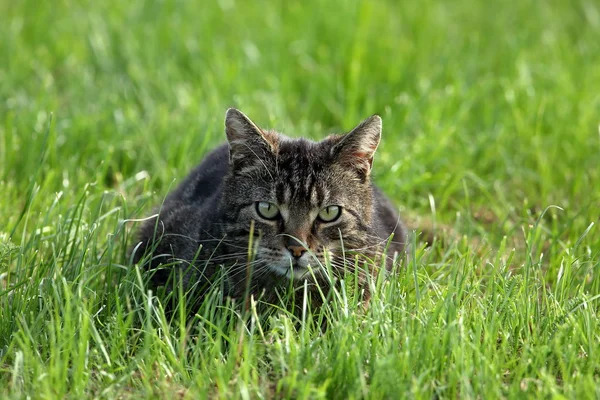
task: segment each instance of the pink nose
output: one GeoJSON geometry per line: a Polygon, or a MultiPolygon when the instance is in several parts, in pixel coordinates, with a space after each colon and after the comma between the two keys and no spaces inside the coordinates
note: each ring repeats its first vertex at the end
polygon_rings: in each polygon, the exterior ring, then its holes
{"type": "Polygon", "coordinates": [[[287,246],[287,248],[294,257],[297,258],[301,257],[306,251],[306,250],[303,246],[291,245],[289,246],[287,246]]]}

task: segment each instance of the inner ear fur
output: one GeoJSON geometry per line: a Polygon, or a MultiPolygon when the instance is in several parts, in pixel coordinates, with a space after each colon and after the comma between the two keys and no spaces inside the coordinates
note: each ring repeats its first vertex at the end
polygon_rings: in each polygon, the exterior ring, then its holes
{"type": "Polygon", "coordinates": [[[360,178],[367,179],[371,172],[374,154],[380,142],[382,127],[382,119],[377,115],[373,115],[363,121],[350,132],[342,136],[338,143],[331,148],[332,155],[337,162],[346,168],[350,168],[357,172],[360,178]]]}

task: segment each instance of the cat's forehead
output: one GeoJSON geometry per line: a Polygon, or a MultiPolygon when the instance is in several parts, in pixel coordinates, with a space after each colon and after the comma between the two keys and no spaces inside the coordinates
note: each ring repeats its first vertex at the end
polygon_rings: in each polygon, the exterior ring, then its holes
{"type": "Polygon", "coordinates": [[[324,142],[320,141],[315,141],[305,138],[290,138],[283,135],[279,135],[280,140],[279,145],[279,153],[282,155],[287,155],[300,152],[305,155],[313,155],[321,153],[323,149],[324,142]]]}
{"type": "Polygon", "coordinates": [[[328,150],[321,142],[315,142],[304,139],[295,139],[291,140],[285,140],[280,143],[279,150],[276,157],[276,161],[278,172],[284,178],[299,178],[310,175],[321,174],[328,166],[330,162],[330,158],[328,150]]]}
{"type": "Polygon", "coordinates": [[[282,136],[277,154],[277,162],[283,166],[294,168],[320,168],[329,162],[330,156],[330,146],[323,142],[317,142],[302,138],[296,139],[290,139],[282,136]]]}
{"type": "Polygon", "coordinates": [[[303,139],[289,139],[281,142],[277,156],[276,169],[273,179],[273,192],[279,204],[288,204],[296,206],[316,207],[326,201],[330,196],[333,189],[328,175],[329,159],[328,149],[320,142],[314,142],[303,139]]]}

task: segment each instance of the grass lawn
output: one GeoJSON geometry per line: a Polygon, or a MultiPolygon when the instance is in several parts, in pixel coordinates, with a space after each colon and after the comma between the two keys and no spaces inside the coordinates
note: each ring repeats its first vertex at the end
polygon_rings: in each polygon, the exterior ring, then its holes
{"type": "Polygon", "coordinates": [[[600,3],[592,0],[507,1],[323,1],[76,1],[0,0],[0,398],[341,398],[599,398],[600,389],[600,3]],[[375,112],[383,116],[384,135],[374,163],[374,179],[387,192],[414,229],[409,254],[389,280],[372,282],[376,290],[369,309],[364,312],[351,292],[342,291],[322,313],[329,321],[324,333],[308,316],[302,324],[283,310],[266,320],[214,299],[203,305],[192,322],[185,319],[181,308],[169,323],[160,302],[145,287],[143,275],[128,262],[127,249],[139,224],[205,153],[224,140],[223,115],[229,106],[237,106],[261,126],[316,139],[348,129],[375,112]],[[418,240],[424,227],[438,236],[430,248],[418,240]]]}

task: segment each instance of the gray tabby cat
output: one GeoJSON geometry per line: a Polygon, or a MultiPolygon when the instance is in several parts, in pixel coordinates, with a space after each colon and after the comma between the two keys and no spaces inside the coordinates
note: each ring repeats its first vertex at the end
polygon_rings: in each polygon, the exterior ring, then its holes
{"type": "Polygon", "coordinates": [[[232,108],[227,111],[225,122],[228,143],[213,150],[167,198],[155,217],[146,221],[140,231],[139,242],[134,249],[134,261],[148,260],[149,267],[155,271],[152,280],[155,285],[167,285],[172,271],[179,271],[185,289],[194,289],[201,298],[217,275],[223,277],[225,294],[237,298],[249,293],[268,302],[275,301],[282,292],[305,286],[327,288],[346,271],[354,273],[368,298],[367,277],[377,273],[377,267],[384,264],[391,268],[393,256],[403,251],[406,235],[395,208],[382,192],[369,181],[373,157],[380,140],[382,125],[381,118],[375,114],[345,135],[332,135],[317,143],[303,139],[291,139],[273,131],[262,130],[240,111],[232,108]],[[380,259],[385,250],[387,260],[380,259]]]}

